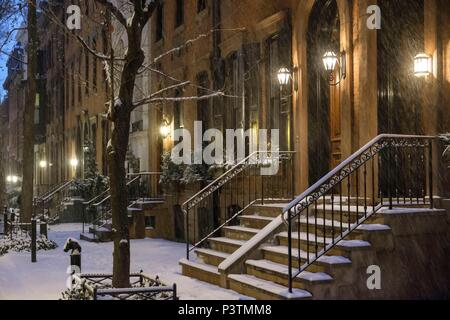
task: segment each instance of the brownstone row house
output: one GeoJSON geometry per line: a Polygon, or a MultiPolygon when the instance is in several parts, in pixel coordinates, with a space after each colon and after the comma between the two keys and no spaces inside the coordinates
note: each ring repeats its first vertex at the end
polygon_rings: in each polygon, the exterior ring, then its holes
{"type": "MultiPolygon", "coordinates": [[[[242,170],[230,176],[224,188],[204,187],[226,169],[222,168],[193,182],[181,183],[182,171],[178,180],[164,185],[164,200],[141,204],[140,210],[129,210],[135,216],[132,235],[158,237],[195,243],[203,239],[211,242],[209,249],[196,253],[206,265],[183,261],[183,273],[258,297],[283,297],[285,296],[256,290],[255,280],[245,282],[245,276],[228,278],[229,270],[243,272],[245,257],[262,256],[257,247],[249,255],[243,241],[260,235],[260,230],[273,222],[272,213],[279,217],[281,205],[271,207],[261,216],[241,216],[241,227],[232,224],[211,233],[253,203],[248,198],[273,192],[284,205],[336,167],[379,134],[435,135],[450,131],[450,46],[450,8],[447,0],[272,0],[163,0],[153,16],[143,41],[148,63],[163,55],[152,67],[160,72],[143,72],[137,82],[137,99],[180,82],[189,81],[187,85],[165,93],[161,103],[139,107],[132,115],[129,172],[162,172],[162,155],[175,145],[174,130],[183,128],[193,133],[195,121],[202,121],[203,132],[213,127],[224,133],[228,129],[279,129],[279,150],[289,155],[289,165],[273,178],[246,177],[242,170]],[[185,99],[219,92],[224,95],[208,99],[185,99]],[[199,201],[184,202],[200,190],[199,201]],[[209,239],[220,231],[225,237],[209,239]]],[[[83,177],[85,148],[93,143],[99,172],[107,173],[105,153],[110,130],[105,115],[105,105],[112,96],[104,65],[45,14],[40,14],[39,25],[42,29],[39,56],[39,94],[36,100],[36,185],[49,187],[76,177],[83,177]]],[[[440,199],[450,197],[449,174],[441,158],[442,150],[434,147],[430,155],[395,159],[400,191],[419,191],[425,202],[433,195],[440,199]],[[403,170],[399,164],[421,163],[412,169],[413,173],[420,171],[426,159],[435,159],[428,163],[428,178],[403,170]]],[[[94,1],[60,1],[49,2],[62,24],[66,20],[65,9],[69,4],[78,4],[82,11],[82,29],[76,32],[90,45],[100,51],[109,51],[111,40],[118,55],[128,46],[119,31],[107,29],[101,9],[94,1]]],[[[6,82],[9,132],[7,149],[9,174],[20,174],[20,156],[21,114],[24,98],[24,67],[10,58],[8,78],[6,82]]],[[[377,171],[387,163],[379,156],[379,163],[370,165],[373,175],[367,178],[367,171],[349,181],[340,194],[357,203],[368,185],[379,186],[370,195],[372,205],[388,193],[392,201],[392,177],[377,171]]],[[[264,278],[263,266],[251,261],[254,274],[264,278]]],[[[286,258],[277,248],[272,253],[272,259],[284,263],[286,258]]],[[[22,41],[13,54],[24,54],[22,41]]],[[[286,286],[286,278],[269,279],[286,286]]],[[[437,201],[434,206],[443,206],[446,201],[437,201]]]]}
{"type": "MultiPolygon", "coordinates": [[[[199,96],[221,90],[225,96],[204,100],[191,99],[163,102],[150,110],[150,167],[153,171],[161,168],[160,154],[174,147],[174,130],[182,128],[194,133],[194,121],[201,121],[205,129],[279,129],[280,150],[293,156],[290,169],[282,169],[277,177],[254,178],[250,169],[237,166],[220,178],[221,172],[211,174],[219,179],[208,185],[213,179],[187,184],[177,190],[169,189],[162,213],[154,210],[157,228],[163,228],[163,237],[188,240],[193,246],[187,248],[187,260],[180,261],[185,275],[233,289],[257,298],[292,298],[292,283],[299,288],[313,288],[295,278],[291,281],[291,266],[300,267],[300,257],[310,260],[309,230],[315,230],[317,255],[317,224],[300,227],[300,219],[291,227],[299,229],[288,239],[289,232],[277,234],[277,230],[286,230],[288,222],[280,214],[292,199],[303,192],[377,136],[384,133],[410,135],[436,135],[450,130],[449,3],[439,0],[383,1],[312,0],[246,1],[190,1],[175,0],[162,2],[152,20],[152,60],[172,49],[170,54],[158,60],[157,66],[162,73],[152,73],[151,84],[154,92],[178,81],[190,81],[190,84],[167,95],[173,97],[199,96]],[[272,192],[272,204],[251,202],[253,192],[260,202],[272,192]],[[294,244],[296,253],[289,252],[294,244]],[[167,228],[167,221],[174,224],[167,228]]],[[[339,195],[347,198],[350,212],[350,199],[364,197],[363,209],[367,211],[367,194],[374,206],[388,194],[390,199],[411,196],[414,192],[449,198],[449,174],[439,146],[427,156],[409,154],[410,150],[392,160],[389,155],[378,157],[379,163],[366,164],[337,191],[333,190],[315,202],[309,212],[318,212],[317,205],[323,206],[323,215],[333,217],[340,207],[324,208],[339,195]],[[431,159],[427,169],[436,177],[425,179],[420,170],[425,159],[431,159]],[[388,167],[395,163],[395,178],[380,169],[388,167]],[[376,185],[377,191],[366,190],[376,185]]],[[[332,287],[331,291],[311,291],[319,297],[377,297],[359,288],[358,270],[348,287],[332,287]]],[[[318,230],[334,229],[334,221],[326,220],[318,230]]],[[[434,206],[448,206],[448,201],[435,201],[434,206]]],[[[394,289],[402,275],[390,282],[394,289]]],[[[383,296],[401,297],[404,292],[399,291],[397,296],[390,293],[383,296]]],[[[297,292],[297,297],[308,297],[308,293],[297,292]]],[[[435,235],[448,229],[444,218],[443,229],[435,235]]],[[[307,270],[325,270],[320,267],[307,270]]]]}

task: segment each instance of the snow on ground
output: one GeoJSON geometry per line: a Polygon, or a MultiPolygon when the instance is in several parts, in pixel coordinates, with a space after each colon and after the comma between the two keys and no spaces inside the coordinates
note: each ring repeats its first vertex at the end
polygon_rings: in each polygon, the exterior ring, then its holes
{"type": "MultiPolygon", "coordinates": [[[[67,238],[71,237],[78,240],[81,229],[81,224],[63,224],[55,226],[50,226],[49,238],[57,242],[59,246],[57,249],[45,252],[39,251],[37,257],[38,262],[34,264],[31,263],[30,253],[17,253],[11,252],[4,256],[0,257],[0,299],[37,300],[52,300],[61,298],[61,292],[65,290],[66,280],[68,276],[67,271],[70,259],[69,254],[63,252],[63,246],[67,238]]],[[[131,272],[138,272],[142,270],[147,274],[153,276],[159,276],[161,280],[168,285],[176,283],[180,299],[197,299],[236,300],[244,297],[235,292],[202,282],[182,275],[178,261],[185,256],[185,244],[155,239],[131,240],[131,272]]],[[[80,241],[82,248],[82,272],[87,273],[99,273],[112,272],[112,243],[105,243],[99,244],[80,241]]]]}

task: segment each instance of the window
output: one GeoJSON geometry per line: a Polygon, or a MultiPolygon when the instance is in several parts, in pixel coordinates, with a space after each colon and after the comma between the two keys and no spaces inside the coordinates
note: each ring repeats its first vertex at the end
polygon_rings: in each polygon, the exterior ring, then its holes
{"type": "Polygon", "coordinates": [[[164,15],[164,7],[163,3],[160,3],[157,9],[156,18],[156,41],[158,41],[162,39],[163,37],[163,33],[164,15]]]}
{"type": "Polygon", "coordinates": [[[78,56],[79,62],[78,72],[76,76],[76,77],[78,85],[78,102],[81,103],[82,99],[82,83],[81,78],[82,80],[82,60],[83,62],[82,55],[82,51],[80,51],[79,58],[78,56]]]}
{"type": "Polygon", "coordinates": [[[89,93],[89,53],[86,49],[85,54],[85,79],[85,92],[87,96],[89,93]]]}
{"type": "MultiPolygon", "coordinates": [[[[95,56],[93,58],[93,82],[92,80],[93,90],[96,91],[97,91],[97,66],[98,62],[95,56]]],[[[96,39],[93,39],[93,47],[96,51],[97,50],[97,46],[96,39]]]]}
{"type": "MultiPolygon", "coordinates": [[[[174,129],[184,128],[184,120],[183,107],[180,101],[175,101],[174,104],[174,129]]],[[[175,98],[182,96],[180,90],[176,90],[175,93],[175,98]]]]}
{"type": "MultiPolygon", "coordinates": [[[[204,131],[213,127],[212,126],[210,115],[210,101],[205,99],[197,101],[197,120],[202,122],[204,131]]],[[[209,84],[208,74],[206,72],[202,72],[197,75],[197,83],[198,87],[197,92],[197,96],[203,96],[208,94],[209,84]]]]}
{"type": "Polygon", "coordinates": [[[272,75],[276,75],[279,69],[284,66],[290,66],[290,52],[285,48],[290,48],[290,40],[288,36],[290,33],[283,29],[280,33],[273,36],[267,40],[267,45],[266,49],[268,54],[267,73],[268,77],[267,82],[269,85],[267,95],[268,93],[269,110],[267,110],[267,123],[270,129],[280,129],[280,150],[290,150],[290,116],[291,102],[290,98],[286,98],[282,99],[280,88],[277,78],[272,75]]]}
{"type": "Polygon", "coordinates": [[[154,216],[146,216],[145,219],[145,227],[148,229],[155,229],[156,227],[156,217],[154,216]]]}
{"type": "Polygon", "coordinates": [[[206,9],[206,0],[198,0],[197,11],[198,13],[206,9]]]}
{"type": "Polygon", "coordinates": [[[71,106],[74,107],[75,103],[75,69],[73,61],[71,64],[71,99],[71,106]]]}
{"type": "Polygon", "coordinates": [[[176,0],[175,20],[175,28],[179,27],[180,26],[184,23],[184,0],[176,0]]]}

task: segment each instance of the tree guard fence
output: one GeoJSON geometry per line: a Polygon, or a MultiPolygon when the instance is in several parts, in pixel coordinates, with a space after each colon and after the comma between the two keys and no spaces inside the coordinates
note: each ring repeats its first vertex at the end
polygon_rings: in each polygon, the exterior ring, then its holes
{"type": "Polygon", "coordinates": [[[89,300],[178,300],[177,293],[177,285],[168,286],[160,282],[158,276],[155,280],[142,272],[139,273],[130,274],[130,288],[113,288],[112,285],[113,274],[76,274],[72,275],[74,288],[81,290],[82,298],[89,300]]]}

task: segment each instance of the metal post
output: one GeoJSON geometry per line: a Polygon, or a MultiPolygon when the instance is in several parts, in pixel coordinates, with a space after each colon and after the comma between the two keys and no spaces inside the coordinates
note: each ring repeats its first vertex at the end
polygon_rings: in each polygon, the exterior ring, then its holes
{"type": "Polygon", "coordinates": [[[34,217],[31,221],[31,262],[34,263],[37,261],[36,256],[36,245],[37,227],[37,222],[35,218],[34,217]]]}
{"type": "Polygon", "coordinates": [[[185,220],[186,232],[185,230],[186,244],[186,256],[188,261],[189,259],[189,240],[189,209],[186,210],[185,220]]]}
{"type": "Polygon", "coordinates": [[[430,209],[432,209],[434,208],[433,197],[433,157],[432,142],[430,139],[429,144],[429,173],[428,171],[429,177],[429,187],[430,205],[430,209]]]}
{"type": "Polygon", "coordinates": [[[288,280],[289,292],[292,293],[292,223],[290,213],[292,211],[288,211],[288,259],[288,280]]]}
{"type": "Polygon", "coordinates": [[[8,232],[8,211],[7,213],[8,209],[6,205],[4,208],[4,235],[6,236],[8,232]]]}
{"type": "Polygon", "coordinates": [[[77,272],[81,272],[81,252],[78,252],[78,250],[75,250],[75,251],[71,253],[70,258],[70,264],[73,271],[74,267],[78,268],[77,272]]]}
{"type": "Polygon", "coordinates": [[[173,286],[173,300],[178,300],[177,297],[177,286],[175,283],[173,286]]]}

